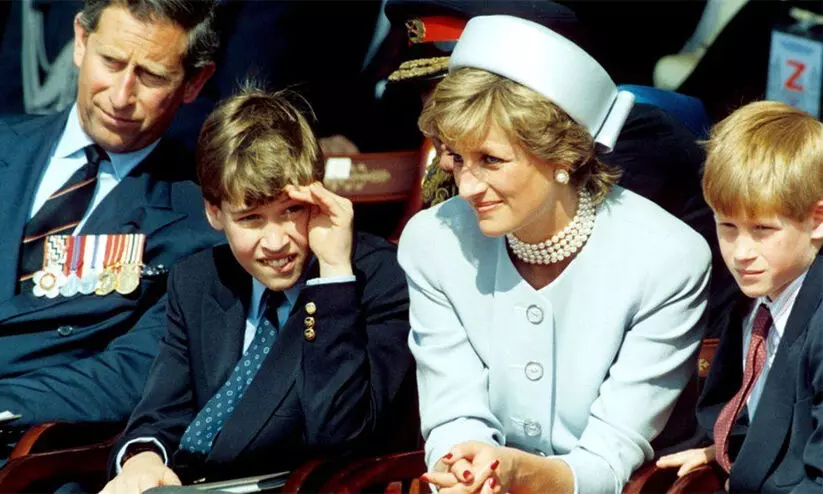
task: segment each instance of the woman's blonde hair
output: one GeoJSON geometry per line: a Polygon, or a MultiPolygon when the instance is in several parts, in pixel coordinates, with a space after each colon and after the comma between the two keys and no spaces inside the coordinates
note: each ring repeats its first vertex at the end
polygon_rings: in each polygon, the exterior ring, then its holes
{"type": "Polygon", "coordinates": [[[566,169],[571,174],[572,183],[586,187],[596,200],[600,201],[621,176],[619,171],[602,163],[596,156],[595,141],[585,128],[574,121],[562,109],[534,90],[499,75],[475,68],[461,68],[443,79],[427,101],[417,124],[426,136],[449,146],[460,145],[477,146],[483,141],[492,123],[498,125],[507,136],[521,148],[541,161],[566,169]]]}
{"type": "Polygon", "coordinates": [[[807,113],[780,102],[763,101],[748,104],[738,109],[712,129],[707,146],[707,156],[702,182],[705,199],[712,209],[728,217],[741,218],[755,218],[777,214],[800,221],[808,217],[814,204],[823,198],[823,124],[807,113]]]}
{"type": "Polygon", "coordinates": [[[323,178],[323,166],[321,152],[308,121],[289,99],[294,95],[284,91],[269,93],[248,83],[239,93],[221,102],[205,121],[198,139],[196,152],[197,174],[205,200],[219,206],[224,201],[234,205],[253,205],[265,203],[275,199],[286,185],[305,185],[323,178]]]}

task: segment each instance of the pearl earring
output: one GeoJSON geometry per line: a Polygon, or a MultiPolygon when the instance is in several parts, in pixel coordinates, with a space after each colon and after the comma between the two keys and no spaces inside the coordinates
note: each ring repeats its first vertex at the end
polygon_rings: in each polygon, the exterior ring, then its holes
{"type": "Polygon", "coordinates": [[[569,173],[565,169],[557,168],[554,174],[554,180],[558,183],[563,184],[567,184],[570,179],[569,173]]]}

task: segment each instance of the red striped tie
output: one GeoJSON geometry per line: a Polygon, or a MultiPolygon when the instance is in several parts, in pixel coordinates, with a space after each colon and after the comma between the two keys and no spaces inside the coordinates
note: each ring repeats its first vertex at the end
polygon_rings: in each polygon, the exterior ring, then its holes
{"type": "Polygon", "coordinates": [[[43,265],[43,251],[45,239],[48,235],[70,234],[82,219],[91,202],[95,188],[100,161],[109,159],[106,153],[100,146],[93,144],[84,148],[87,159],[87,163],[76,171],[59,190],[50,196],[36,214],[29,221],[24,230],[18,266],[18,293],[30,288],[30,279],[43,265]]]}
{"type": "Polygon", "coordinates": [[[724,406],[719,414],[714,427],[714,437],[716,449],[716,458],[719,465],[728,473],[731,468],[731,462],[728,455],[728,447],[730,432],[750,394],[766,362],[766,338],[773,321],[769,311],[765,305],[761,304],[758,309],[753,323],[752,334],[745,360],[744,369],[744,374],[741,387],[735,396],[724,406]]]}

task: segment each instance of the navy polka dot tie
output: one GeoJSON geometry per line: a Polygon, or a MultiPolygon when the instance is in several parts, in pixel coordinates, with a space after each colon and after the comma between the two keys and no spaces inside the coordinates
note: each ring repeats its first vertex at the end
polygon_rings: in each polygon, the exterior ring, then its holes
{"type": "Polygon", "coordinates": [[[186,451],[206,456],[210,452],[213,442],[261,366],[262,362],[271,349],[279,328],[277,309],[284,301],[284,293],[266,291],[266,312],[260,322],[250,345],[237,364],[226,382],[199,412],[183,434],[179,447],[186,451]]]}

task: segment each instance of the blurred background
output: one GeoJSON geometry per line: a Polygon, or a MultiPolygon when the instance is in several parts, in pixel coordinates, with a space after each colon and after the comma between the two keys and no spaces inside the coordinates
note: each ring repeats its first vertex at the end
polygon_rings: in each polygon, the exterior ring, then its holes
{"type": "MultiPolygon", "coordinates": [[[[196,103],[183,108],[170,133],[193,147],[201,121],[219,99],[232,93],[238,82],[249,75],[264,81],[272,88],[292,87],[305,96],[314,110],[320,136],[344,136],[361,153],[416,148],[421,141],[415,123],[422,102],[415,89],[385,82],[410,47],[404,22],[390,22],[384,13],[387,0],[290,1],[272,0],[221,0],[217,17],[223,42],[218,62],[218,72],[196,103]]],[[[712,123],[745,102],[766,97],[770,64],[771,45],[774,31],[786,33],[812,44],[821,42],[819,16],[823,11],[823,2],[766,0],[568,0],[556,2],[571,8],[577,19],[573,39],[599,60],[617,83],[656,87],[696,97],[702,102],[712,123]]],[[[82,6],[81,0],[17,0],[0,2],[0,113],[46,113],[60,110],[74,100],[75,76],[71,58],[72,18],[82,6]]],[[[772,67],[784,90],[781,99],[812,108],[815,98],[819,114],[821,60],[806,60],[801,74],[787,61],[792,55],[783,53],[783,67],[772,67]],[[785,83],[794,75],[794,86],[785,83]]],[[[483,0],[466,1],[472,11],[482,11],[483,0]]],[[[513,0],[504,3],[513,6],[541,3],[513,0]]]]}

